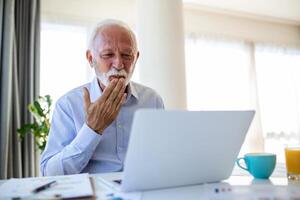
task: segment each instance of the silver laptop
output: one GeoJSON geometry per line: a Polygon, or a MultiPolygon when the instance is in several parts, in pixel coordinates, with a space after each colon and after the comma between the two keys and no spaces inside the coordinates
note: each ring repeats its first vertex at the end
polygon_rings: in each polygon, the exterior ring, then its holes
{"type": "Polygon", "coordinates": [[[177,111],[155,110],[140,110],[135,113],[131,131],[128,149],[125,161],[122,182],[119,184],[111,181],[107,181],[108,184],[118,191],[126,192],[157,189],[198,184],[210,182],[217,182],[228,178],[231,174],[237,157],[255,112],[250,110],[248,111],[177,111]]]}

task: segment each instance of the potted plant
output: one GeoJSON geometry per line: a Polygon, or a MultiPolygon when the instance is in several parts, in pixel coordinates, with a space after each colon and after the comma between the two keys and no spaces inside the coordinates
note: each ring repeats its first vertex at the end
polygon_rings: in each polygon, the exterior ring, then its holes
{"type": "Polygon", "coordinates": [[[28,104],[28,109],[33,116],[34,118],[34,122],[32,123],[25,124],[20,128],[17,130],[19,134],[19,138],[22,140],[25,136],[27,134],[32,134],[34,137],[35,143],[38,149],[42,152],[45,148],[47,141],[48,135],[50,128],[50,110],[52,101],[50,95],[46,95],[44,96],[40,96],[32,103],[28,104]]]}

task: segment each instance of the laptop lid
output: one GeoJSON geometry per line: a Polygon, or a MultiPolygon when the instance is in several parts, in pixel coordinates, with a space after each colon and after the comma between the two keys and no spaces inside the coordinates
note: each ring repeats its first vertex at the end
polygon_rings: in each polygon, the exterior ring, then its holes
{"type": "Polygon", "coordinates": [[[237,157],[255,112],[253,111],[177,111],[155,110],[140,110],[135,113],[131,131],[130,140],[124,166],[123,178],[121,186],[121,190],[125,192],[155,189],[196,184],[211,182],[216,182],[228,178],[231,174],[237,157]]]}

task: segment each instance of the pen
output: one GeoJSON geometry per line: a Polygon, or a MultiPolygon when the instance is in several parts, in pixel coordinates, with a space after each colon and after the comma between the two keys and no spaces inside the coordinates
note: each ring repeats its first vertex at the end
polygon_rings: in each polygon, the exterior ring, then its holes
{"type": "Polygon", "coordinates": [[[32,193],[37,193],[51,187],[52,186],[56,183],[56,181],[52,181],[48,183],[38,187],[32,191],[34,192],[32,193]]]}

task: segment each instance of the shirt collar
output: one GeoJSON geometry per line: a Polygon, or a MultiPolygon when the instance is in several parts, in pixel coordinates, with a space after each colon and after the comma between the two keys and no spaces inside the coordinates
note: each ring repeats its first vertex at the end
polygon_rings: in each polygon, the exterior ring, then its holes
{"type": "Polygon", "coordinates": [[[135,87],[133,83],[130,81],[128,87],[129,85],[128,90],[128,94],[134,96],[138,101],[138,95],[135,87]]]}
{"type": "MultiPolygon", "coordinates": [[[[102,91],[99,85],[97,77],[96,77],[92,80],[91,85],[91,89],[90,94],[91,102],[95,102],[99,97],[100,96],[102,95],[102,91]]],[[[126,103],[131,97],[131,96],[135,97],[138,101],[138,95],[135,87],[133,83],[130,81],[128,85],[128,91],[126,103]]]]}

